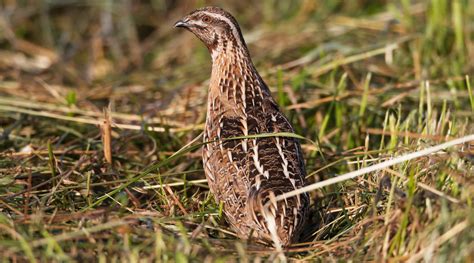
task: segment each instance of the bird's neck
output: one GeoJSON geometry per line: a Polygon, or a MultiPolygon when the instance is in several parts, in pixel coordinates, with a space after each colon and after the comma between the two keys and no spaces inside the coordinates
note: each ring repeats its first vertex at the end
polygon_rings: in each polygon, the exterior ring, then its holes
{"type": "Polygon", "coordinates": [[[247,49],[245,46],[237,46],[229,44],[225,46],[219,46],[214,51],[212,57],[213,61],[212,66],[212,70],[209,93],[210,102],[217,99],[224,102],[230,106],[242,104],[245,99],[245,95],[250,89],[257,88],[253,83],[249,83],[260,78],[252,62],[247,49]]]}
{"type": "Polygon", "coordinates": [[[252,61],[247,47],[243,39],[235,40],[232,36],[228,39],[220,39],[217,46],[211,51],[212,63],[212,75],[217,77],[223,78],[228,77],[237,79],[246,75],[250,76],[251,75],[258,74],[254,66],[252,61]]]}

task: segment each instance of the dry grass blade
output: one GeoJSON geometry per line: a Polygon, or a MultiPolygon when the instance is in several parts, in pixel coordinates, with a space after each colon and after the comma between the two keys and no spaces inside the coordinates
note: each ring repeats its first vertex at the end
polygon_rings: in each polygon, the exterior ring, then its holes
{"type": "Polygon", "coordinates": [[[474,140],[474,134],[449,141],[448,142],[431,147],[418,151],[398,157],[392,159],[384,162],[355,171],[332,178],[324,181],[309,185],[299,189],[291,191],[281,195],[277,196],[276,200],[279,201],[284,200],[287,198],[318,189],[361,176],[371,172],[381,170],[400,163],[428,155],[445,149],[451,147],[469,142],[474,140]]]}
{"type": "MultiPolygon", "coordinates": [[[[445,198],[451,202],[455,203],[459,203],[460,201],[457,199],[450,196],[423,183],[419,182],[417,182],[417,185],[422,188],[441,197],[445,198]]],[[[388,168],[384,170],[388,172],[401,178],[407,180],[407,178],[399,173],[391,169],[388,168]]]]}
{"type": "Polygon", "coordinates": [[[424,257],[428,250],[435,249],[436,249],[444,243],[448,241],[458,235],[469,227],[469,222],[467,221],[462,221],[450,229],[438,238],[436,239],[434,243],[430,244],[430,247],[424,248],[423,248],[417,253],[409,258],[407,262],[418,262],[424,257]]]}
{"type": "Polygon", "coordinates": [[[100,126],[103,146],[104,156],[108,164],[112,164],[112,127],[111,129],[112,123],[112,119],[110,115],[110,108],[105,108],[104,111],[104,116],[102,122],[100,126]]]}
{"type": "MultiPolygon", "coordinates": [[[[101,121],[94,119],[82,117],[72,117],[49,112],[42,112],[20,108],[0,105],[0,111],[21,113],[29,115],[50,118],[59,120],[75,122],[85,124],[89,124],[97,126],[100,126],[101,121]]],[[[191,125],[181,128],[172,128],[168,129],[161,127],[151,126],[147,126],[147,131],[158,132],[163,132],[168,131],[173,133],[182,132],[193,130],[197,130],[202,129],[202,124],[198,125],[191,125]]],[[[121,129],[134,130],[142,130],[143,126],[139,125],[127,124],[114,123],[114,127],[115,126],[121,129]]]]}
{"type": "Polygon", "coordinates": [[[399,47],[399,45],[405,42],[409,41],[413,39],[412,37],[407,37],[400,40],[393,44],[389,44],[383,47],[358,54],[350,56],[343,58],[337,59],[327,64],[317,67],[312,73],[313,76],[318,76],[322,74],[326,73],[340,66],[345,65],[370,58],[379,55],[385,54],[391,52],[399,47]]]}

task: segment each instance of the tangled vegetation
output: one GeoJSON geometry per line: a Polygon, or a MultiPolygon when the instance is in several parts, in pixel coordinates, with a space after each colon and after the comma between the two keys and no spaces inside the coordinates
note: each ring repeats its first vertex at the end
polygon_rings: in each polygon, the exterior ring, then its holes
{"type": "Polygon", "coordinates": [[[301,140],[310,184],[382,162],[386,160],[474,133],[474,4],[473,0],[321,1],[205,1],[187,0],[119,1],[63,0],[33,1],[8,0],[0,2],[0,253],[6,262],[41,261],[158,262],[279,260],[336,261],[340,260],[470,262],[474,254],[473,209],[474,181],[474,142],[466,143],[348,180],[311,191],[311,219],[302,242],[287,249],[283,258],[270,248],[235,238],[208,189],[202,168],[200,149],[211,62],[206,48],[190,34],[173,28],[175,20],[202,5],[220,5],[234,14],[241,24],[256,66],[299,135],[309,140],[301,140]]]}

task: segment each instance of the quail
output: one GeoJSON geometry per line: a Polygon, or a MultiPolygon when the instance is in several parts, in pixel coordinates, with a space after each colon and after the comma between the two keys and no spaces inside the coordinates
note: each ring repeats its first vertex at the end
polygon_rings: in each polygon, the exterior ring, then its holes
{"type": "Polygon", "coordinates": [[[280,110],[269,89],[254,66],[239,26],[235,18],[220,7],[205,7],[192,12],[176,22],[175,27],[185,28],[202,41],[209,50],[212,60],[212,69],[208,94],[207,113],[204,133],[204,142],[202,157],[204,169],[210,190],[217,202],[223,204],[223,211],[227,221],[240,238],[256,240],[277,247],[285,247],[298,240],[307,217],[310,197],[305,193],[279,201],[274,198],[281,194],[304,187],[306,172],[299,140],[293,137],[275,136],[257,137],[252,135],[287,132],[293,133],[294,129],[288,120],[280,110]]]}

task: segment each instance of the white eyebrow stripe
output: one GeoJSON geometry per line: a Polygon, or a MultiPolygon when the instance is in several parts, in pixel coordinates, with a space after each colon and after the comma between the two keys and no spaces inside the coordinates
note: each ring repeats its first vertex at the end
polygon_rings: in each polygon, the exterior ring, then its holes
{"type": "Polygon", "coordinates": [[[200,20],[193,20],[192,23],[192,25],[195,25],[203,27],[207,25],[200,20]]]}
{"type": "Polygon", "coordinates": [[[225,16],[219,14],[213,13],[207,11],[203,11],[203,13],[211,17],[221,20],[225,22],[229,25],[232,30],[233,35],[236,40],[240,42],[240,44],[244,44],[241,42],[241,38],[238,30],[234,23],[228,18],[225,16]]]}

